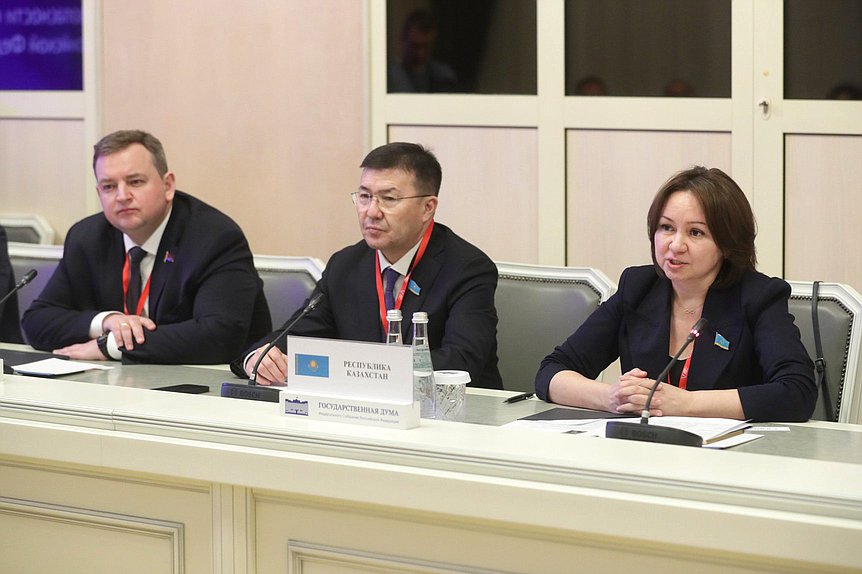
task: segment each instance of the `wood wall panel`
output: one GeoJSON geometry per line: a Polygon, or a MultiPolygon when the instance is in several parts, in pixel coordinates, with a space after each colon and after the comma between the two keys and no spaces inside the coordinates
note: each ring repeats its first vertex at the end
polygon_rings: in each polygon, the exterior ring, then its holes
{"type": "MultiPolygon", "coordinates": [[[[375,572],[424,574],[529,572],[535,574],[554,574],[562,572],[625,572],[638,570],[669,573],[740,574],[757,572],[744,556],[711,556],[709,552],[686,552],[672,546],[651,547],[613,535],[564,532],[534,527],[519,528],[476,519],[454,519],[433,514],[406,513],[399,509],[364,505],[346,505],[337,501],[301,500],[261,492],[255,503],[257,568],[260,573],[301,572],[307,574],[364,574],[375,572]]],[[[447,496],[446,491],[434,491],[428,496],[447,496]]]]}
{"type": "Polygon", "coordinates": [[[69,227],[78,220],[89,214],[86,208],[86,193],[92,193],[95,197],[95,189],[87,189],[87,173],[89,168],[81,151],[84,129],[83,122],[74,120],[30,119],[0,119],[0,202],[0,214],[35,214],[43,216],[55,231],[55,241],[61,243],[69,227]]]}
{"type": "Polygon", "coordinates": [[[728,133],[638,131],[591,130],[569,130],[567,136],[567,265],[595,267],[605,272],[615,283],[625,266],[651,264],[650,246],[646,223],[649,206],[660,186],[675,173],[694,165],[719,168],[731,175],[731,139],[728,133]]]}
{"type": "Polygon", "coordinates": [[[103,131],[137,127],[154,133],[165,145],[171,169],[176,172],[178,186],[227,212],[243,227],[256,254],[309,255],[326,260],[334,250],[360,239],[349,194],[359,180],[358,166],[365,152],[364,135],[365,112],[362,3],[349,0],[324,0],[313,2],[236,2],[229,0],[115,0],[103,3],[103,131]]]}
{"type": "Polygon", "coordinates": [[[451,227],[460,235],[480,248],[494,260],[528,263],[538,263],[537,204],[538,200],[537,145],[536,130],[521,128],[498,128],[389,126],[389,141],[410,141],[430,147],[441,164],[443,174],[437,220],[451,227]]]}
{"type": "Polygon", "coordinates": [[[29,503],[11,503],[0,500],[0,528],[4,533],[2,567],[6,572],[50,574],[88,574],[94,572],[122,572],[126,574],[175,574],[182,571],[183,528],[180,524],[158,523],[139,517],[119,516],[87,510],[29,503]],[[45,551],[46,546],[50,546],[50,552],[45,551]]]}
{"type": "Polygon", "coordinates": [[[785,138],[785,182],[785,277],[794,280],[817,280],[846,283],[858,291],[862,289],[862,224],[862,136],[818,135],[790,135],[785,138]]]}
{"type": "Polygon", "coordinates": [[[87,572],[138,572],[169,573],[213,571],[214,562],[212,529],[214,506],[208,484],[159,480],[141,475],[133,478],[91,469],[54,466],[42,462],[34,464],[3,461],[0,466],[0,530],[15,537],[6,536],[7,547],[0,552],[0,572],[68,573],[87,572]],[[39,554],[40,549],[51,548],[52,552],[39,554]]]}

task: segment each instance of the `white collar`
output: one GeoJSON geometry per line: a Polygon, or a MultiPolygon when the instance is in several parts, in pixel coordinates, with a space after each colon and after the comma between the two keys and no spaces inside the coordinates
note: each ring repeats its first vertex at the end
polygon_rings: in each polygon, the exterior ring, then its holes
{"type": "MultiPolygon", "coordinates": [[[[172,210],[172,206],[171,204],[166,215],[161,223],[146,241],[139,246],[149,255],[156,255],[162,238],[168,222],[170,218],[172,210]]],[[[126,252],[133,247],[137,245],[128,235],[123,234],[124,243],[126,252]]]]}
{"type": "Polygon", "coordinates": [[[389,262],[380,250],[377,251],[381,271],[385,270],[388,266],[399,272],[400,275],[405,276],[410,272],[410,265],[421,244],[421,238],[410,250],[397,261],[393,263],[389,262]]]}

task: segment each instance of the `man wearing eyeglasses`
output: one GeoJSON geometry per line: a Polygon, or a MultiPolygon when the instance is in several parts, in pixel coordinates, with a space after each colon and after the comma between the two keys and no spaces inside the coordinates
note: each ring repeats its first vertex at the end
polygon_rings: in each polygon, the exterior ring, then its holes
{"type": "MultiPolygon", "coordinates": [[[[483,252],[455,234],[451,229],[434,221],[442,175],[440,166],[433,154],[421,146],[410,143],[391,143],[372,150],[361,163],[362,171],[358,190],[351,194],[364,240],[335,253],[330,259],[312,297],[319,293],[323,295],[321,303],[290,330],[294,335],[376,342],[384,341],[386,309],[400,308],[404,319],[402,338],[408,345],[412,340],[411,318],[415,311],[427,312],[432,361],[435,369],[464,370],[470,373],[472,387],[503,388],[497,365],[496,340],[497,317],[494,302],[497,279],[497,267],[483,252]]],[[[273,348],[261,361],[256,381],[264,385],[285,383],[287,367],[283,341],[280,348],[273,348]]],[[[237,376],[249,377],[267,343],[278,335],[276,330],[231,365],[237,376]]]]}

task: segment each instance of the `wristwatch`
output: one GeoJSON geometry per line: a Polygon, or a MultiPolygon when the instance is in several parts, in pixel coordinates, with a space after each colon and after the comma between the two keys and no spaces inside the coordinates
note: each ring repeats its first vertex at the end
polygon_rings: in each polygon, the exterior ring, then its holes
{"type": "Polygon", "coordinates": [[[111,359],[108,349],[108,334],[106,333],[97,338],[97,344],[98,348],[105,358],[111,359]]]}

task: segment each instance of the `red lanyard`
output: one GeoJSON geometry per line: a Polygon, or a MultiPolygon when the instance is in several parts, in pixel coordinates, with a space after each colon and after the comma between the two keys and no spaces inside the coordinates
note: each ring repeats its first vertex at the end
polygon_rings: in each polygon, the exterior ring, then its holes
{"type": "MultiPolygon", "coordinates": [[[[690,365],[693,353],[693,348],[692,353],[686,360],[681,373],[679,383],[679,388],[685,390],[687,387],[687,382],[690,365]]],[[[670,375],[668,381],[670,384],[670,375]]]]}
{"type": "MultiPolygon", "coordinates": [[[[429,243],[434,224],[432,219],[424,234],[417,252],[409,271],[402,284],[395,302],[395,309],[400,309],[407,288],[413,271],[421,260],[429,243]]],[[[376,271],[376,282],[379,304],[381,322],[383,326],[384,334],[388,329],[388,322],[386,318],[387,309],[385,303],[379,256],[375,257],[376,271]]]]}
{"type": "MultiPolygon", "coordinates": [[[[124,311],[126,315],[130,314],[128,309],[126,306],[126,302],[130,280],[130,259],[127,251],[125,258],[122,277],[123,289],[124,311]]],[[[150,281],[152,277],[152,272],[147,280],[145,285],[141,293],[137,306],[136,315],[141,316],[144,308],[144,304],[149,295],[150,285],[150,281]]]]}

